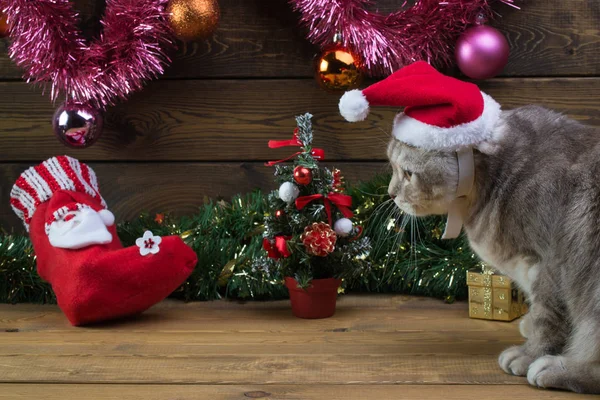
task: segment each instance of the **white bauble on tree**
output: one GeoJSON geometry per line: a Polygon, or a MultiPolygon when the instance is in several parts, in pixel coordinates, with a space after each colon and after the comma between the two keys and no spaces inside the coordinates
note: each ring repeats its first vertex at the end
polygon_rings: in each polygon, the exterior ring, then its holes
{"type": "Polygon", "coordinates": [[[290,182],[284,182],[279,189],[279,195],[280,199],[287,203],[291,203],[298,197],[300,193],[300,189],[294,184],[290,182]]]}
{"type": "Polygon", "coordinates": [[[342,237],[346,237],[347,236],[352,232],[353,228],[353,224],[351,220],[347,218],[340,218],[342,219],[337,220],[334,225],[334,229],[337,235],[342,237]]]}

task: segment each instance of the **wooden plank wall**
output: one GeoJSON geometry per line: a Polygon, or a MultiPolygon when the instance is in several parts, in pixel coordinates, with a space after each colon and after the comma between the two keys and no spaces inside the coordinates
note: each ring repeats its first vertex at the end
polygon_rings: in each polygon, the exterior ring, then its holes
{"type": "MultiPolygon", "coordinates": [[[[149,84],[145,90],[107,112],[104,137],[91,148],[78,151],[65,149],[52,135],[50,121],[54,107],[39,90],[19,80],[20,74],[7,57],[8,40],[0,40],[0,227],[19,226],[9,206],[8,197],[13,182],[24,168],[54,155],[67,154],[89,162],[97,170],[103,195],[119,218],[132,218],[141,210],[192,213],[205,196],[228,196],[257,187],[272,188],[271,171],[261,165],[263,161],[286,155],[288,151],[272,151],[265,146],[268,139],[288,137],[294,126],[294,116],[309,111],[313,113],[317,130],[316,145],[326,149],[328,160],[341,167],[350,181],[366,179],[386,169],[384,149],[394,110],[375,110],[367,122],[351,125],[344,122],[337,112],[338,95],[322,92],[314,82],[311,60],[317,49],[309,44],[297,24],[298,17],[284,0],[220,0],[222,20],[219,30],[210,40],[182,45],[165,77],[149,84]]],[[[521,0],[521,12],[500,4],[495,9],[502,15],[493,23],[507,35],[511,48],[511,58],[502,76],[482,83],[481,87],[508,108],[533,103],[545,104],[591,124],[600,125],[600,2],[596,0],[521,0]]],[[[77,5],[85,17],[85,29],[93,31],[104,6],[102,0],[77,0],[77,5]]],[[[403,2],[396,0],[377,0],[376,5],[382,12],[392,11],[403,2]]]]}

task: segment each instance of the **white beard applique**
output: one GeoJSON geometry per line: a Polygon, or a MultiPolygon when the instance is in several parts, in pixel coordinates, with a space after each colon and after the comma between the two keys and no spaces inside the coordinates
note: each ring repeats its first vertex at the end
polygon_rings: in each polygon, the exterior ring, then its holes
{"type": "Polygon", "coordinates": [[[100,244],[107,244],[112,242],[113,238],[107,227],[114,224],[115,218],[113,214],[107,210],[96,211],[86,206],[80,206],[79,209],[58,214],[54,221],[46,225],[46,231],[51,245],[58,248],[73,249],[80,249],[88,246],[100,244]]]}

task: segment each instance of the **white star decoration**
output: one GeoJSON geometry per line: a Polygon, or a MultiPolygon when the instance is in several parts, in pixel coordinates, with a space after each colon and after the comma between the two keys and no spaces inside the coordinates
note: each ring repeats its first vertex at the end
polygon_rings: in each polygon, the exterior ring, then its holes
{"type": "Polygon", "coordinates": [[[140,253],[143,257],[149,254],[156,254],[160,251],[159,246],[162,240],[161,236],[154,236],[151,231],[146,231],[142,238],[136,239],[136,244],[140,249],[140,253]]]}

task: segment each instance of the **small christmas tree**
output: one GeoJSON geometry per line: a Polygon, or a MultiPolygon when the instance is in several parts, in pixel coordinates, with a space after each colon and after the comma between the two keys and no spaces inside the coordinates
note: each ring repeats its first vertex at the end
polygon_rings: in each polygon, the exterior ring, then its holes
{"type": "Polygon", "coordinates": [[[273,259],[283,275],[295,278],[300,288],[310,287],[312,279],[338,278],[347,281],[363,275],[370,265],[366,259],[371,249],[370,240],[362,235],[362,227],[353,225],[352,198],[344,193],[345,189],[340,170],[320,167],[318,162],[324,158],[324,150],[312,147],[313,137],[311,113],[296,117],[297,127],[291,140],[269,142],[269,147],[274,148],[289,146],[299,147],[300,151],[283,160],[268,162],[268,166],[275,166],[275,178],[280,187],[268,196],[269,212],[265,217],[265,228],[263,246],[269,257],[273,259]],[[293,160],[293,165],[281,165],[284,161],[293,160]]]}

